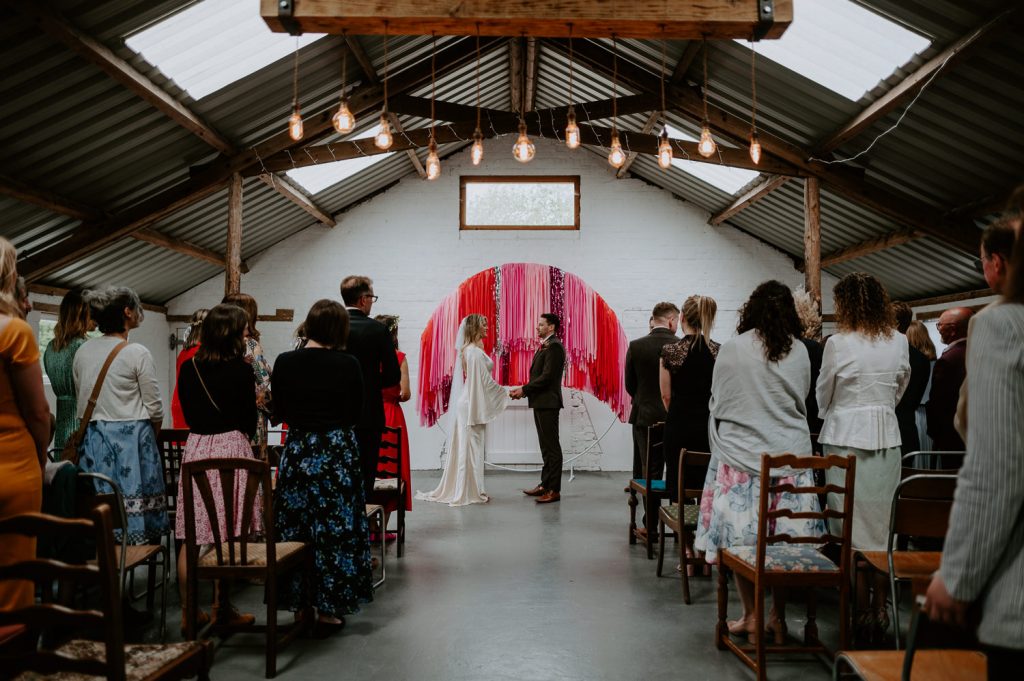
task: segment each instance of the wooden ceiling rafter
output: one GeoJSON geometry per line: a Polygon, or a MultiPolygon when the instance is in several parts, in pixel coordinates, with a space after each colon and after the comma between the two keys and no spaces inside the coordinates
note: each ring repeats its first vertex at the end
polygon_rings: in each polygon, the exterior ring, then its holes
{"type": "MultiPolygon", "coordinates": [[[[650,134],[661,118],[661,110],[651,113],[641,130],[641,134],[650,134]]],[[[624,178],[638,155],[636,151],[629,152],[625,161],[616,173],[616,177],[620,179],[624,178]]]]}
{"type": "Polygon", "coordinates": [[[336,227],[336,221],[330,213],[321,207],[297,185],[284,174],[262,173],[257,177],[265,184],[279,194],[286,198],[319,222],[328,227],[336,227]]]}
{"type": "Polygon", "coordinates": [[[614,33],[623,38],[645,38],[658,34],[670,39],[720,39],[747,38],[755,33],[768,38],[780,38],[793,19],[793,0],[765,0],[761,2],[738,2],[734,0],[664,0],[659,4],[642,0],[621,0],[617,3],[576,2],[554,3],[536,0],[392,0],[384,4],[376,0],[261,0],[261,14],[272,31],[297,34],[302,32],[365,35],[396,34],[411,35],[474,35],[493,36],[568,37],[571,31],[575,37],[607,37],[614,33]]]}
{"type": "MultiPolygon", "coordinates": [[[[153,228],[142,228],[129,235],[134,239],[216,265],[222,268],[227,266],[226,256],[212,250],[182,239],[170,236],[153,228]]],[[[241,272],[248,272],[248,266],[243,262],[241,266],[241,272]]]]}
{"type": "MultiPolygon", "coordinates": [[[[61,298],[68,293],[71,289],[61,287],[31,283],[27,286],[30,294],[44,295],[61,298]]],[[[33,301],[33,305],[34,309],[51,314],[59,314],[59,304],[45,303],[33,301]]],[[[164,314],[168,311],[166,306],[145,301],[142,301],[143,310],[164,314]]]]}
{"type": "Polygon", "coordinates": [[[730,205],[714,214],[708,219],[708,224],[719,225],[765,197],[770,193],[787,182],[790,178],[784,175],[767,175],[742,194],[734,199],[730,205]]]}
{"type": "Polygon", "coordinates": [[[85,222],[93,222],[103,219],[104,215],[102,211],[92,206],[68,199],[53,192],[32,187],[11,177],[0,175],[0,195],[5,195],[20,201],[38,206],[52,212],[67,216],[85,222]]]}

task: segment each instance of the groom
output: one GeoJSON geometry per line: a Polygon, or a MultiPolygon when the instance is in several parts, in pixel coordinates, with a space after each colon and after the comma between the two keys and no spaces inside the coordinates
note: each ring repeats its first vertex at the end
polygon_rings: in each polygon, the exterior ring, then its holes
{"type": "Polygon", "coordinates": [[[558,417],[562,404],[561,382],[565,361],[565,350],[557,334],[560,328],[560,319],[555,313],[545,313],[538,318],[537,335],[544,341],[532,360],[529,383],[510,392],[510,398],[517,399],[527,396],[529,407],[534,410],[534,418],[543,460],[541,484],[531,490],[524,490],[524,494],[535,497],[537,503],[559,502],[562,464],[562,453],[559,441],[558,417]]]}

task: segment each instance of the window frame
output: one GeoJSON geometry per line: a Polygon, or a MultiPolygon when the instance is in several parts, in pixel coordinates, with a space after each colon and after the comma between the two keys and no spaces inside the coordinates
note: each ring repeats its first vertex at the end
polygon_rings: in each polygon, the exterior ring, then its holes
{"type": "Polygon", "coordinates": [[[580,223],[581,175],[462,175],[460,179],[459,212],[459,231],[580,231],[580,223]],[[573,183],[574,189],[573,224],[553,225],[466,225],[466,184],[484,184],[486,183],[527,184],[557,183],[562,184],[573,183]]]}

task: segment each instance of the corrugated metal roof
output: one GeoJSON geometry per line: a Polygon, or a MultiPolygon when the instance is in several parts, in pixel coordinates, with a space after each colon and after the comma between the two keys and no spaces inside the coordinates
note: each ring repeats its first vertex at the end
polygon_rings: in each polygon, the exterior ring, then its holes
{"type": "MultiPolygon", "coordinates": [[[[113,214],[187,179],[189,167],[213,159],[216,151],[3,5],[0,9],[0,174],[113,214]]],[[[900,125],[860,159],[868,183],[903,192],[945,211],[1001,192],[1024,177],[1024,135],[1019,114],[1024,105],[1024,83],[1019,75],[1024,49],[1013,30],[1007,30],[935,79],[900,125]]],[[[1004,0],[856,0],[863,5],[933,39],[933,46],[855,103],[768,59],[758,60],[758,124],[762,129],[809,149],[899,82],[908,72],[1005,6],[1004,0]]],[[[54,8],[82,31],[100,40],[204,119],[240,149],[282,131],[291,101],[291,57],[282,59],[196,102],[124,45],[125,37],[193,3],[185,0],[58,0],[54,8]]],[[[149,301],[165,301],[217,272],[216,266],[127,238],[47,276],[46,282],[63,285],[116,281],[136,287],[149,301]]],[[[921,240],[833,266],[833,275],[860,269],[879,275],[896,297],[921,297],[980,285],[971,258],[930,239],[921,240]]],[[[803,211],[802,182],[793,180],[728,221],[797,258],[802,254],[803,211]]],[[[244,257],[250,257],[315,222],[310,216],[256,179],[249,179],[244,192],[244,257]]],[[[709,45],[709,101],[743,119],[750,115],[749,48],[731,40],[709,45]]],[[[824,253],[894,230],[900,226],[824,188],[822,192],[822,249],[824,253]]],[[[340,89],[340,37],[328,36],[300,50],[300,104],[309,114],[334,105],[340,89]]],[[[79,221],[0,196],[1,233],[28,254],[63,240],[79,221]]],[[[415,172],[406,154],[399,152],[316,194],[315,199],[327,212],[338,213],[415,172]]],[[[153,227],[170,235],[222,253],[226,218],[225,191],[218,192],[174,214],[153,227]]],[[[734,197],[680,170],[661,171],[652,158],[637,157],[629,172],[711,212],[727,206],[734,197]]],[[[539,41],[536,108],[566,105],[569,64],[565,55],[539,41]]],[[[481,101],[486,108],[510,109],[509,51],[504,47],[487,52],[481,62],[481,101]]],[[[389,70],[393,73],[431,58],[431,38],[426,36],[392,36],[389,40],[389,70]]],[[[472,62],[437,81],[438,100],[473,105],[476,101],[476,66],[472,62]]],[[[657,74],[661,68],[661,40],[619,40],[619,58],[657,74]]],[[[612,95],[610,78],[575,65],[574,101],[604,100],[612,95]]],[[[855,154],[898,120],[902,107],[837,151],[839,155],[855,154]]],[[[383,39],[379,36],[355,36],[379,73],[384,70],[383,39]]],[[[362,117],[354,134],[327,138],[329,142],[368,136],[377,122],[372,115],[362,117]]],[[[640,131],[650,114],[620,116],[619,129],[640,131]]],[[[669,72],[688,46],[684,40],[666,44],[669,72]]],[[[668,123],[693,135],[699,132],[694,122],[670,112],[668,123]]],[[[366,84],[357,64],[349,59],[349,85],[366,84]]],[[[429,121],[403,115],[405,129],[424,127],[429,121]]],[[[691,81],[700,81],[699,58],[686,74],[691,81]]],[[[442,156],[464,146],[459,143],[441,147],[442,156]]],[[[412,94],[429,97],[429,85],[412,94]]],[[[457,38],[438,37],[439,47],[457,38]]]]}

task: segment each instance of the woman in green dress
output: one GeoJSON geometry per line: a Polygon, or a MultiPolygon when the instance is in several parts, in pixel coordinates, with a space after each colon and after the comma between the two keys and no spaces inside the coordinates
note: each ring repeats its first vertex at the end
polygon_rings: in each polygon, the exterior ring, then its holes
{"type": "Polygon", "coordinates": [[[71,290],[64,296],[59,309],[58,321],[54,329],[54,336],[45,349],[43,360],[45,371],[49,379],[57,400],[56,428],[53,447],[60,451],[78,428],[78,420],[76,416],[76,389],[73,377],[73,363],[74,357],[80,346],[87,340],[86,334],[95,327],[91,320],[89,307],[83,299],[81,290],[71,290]]]}

